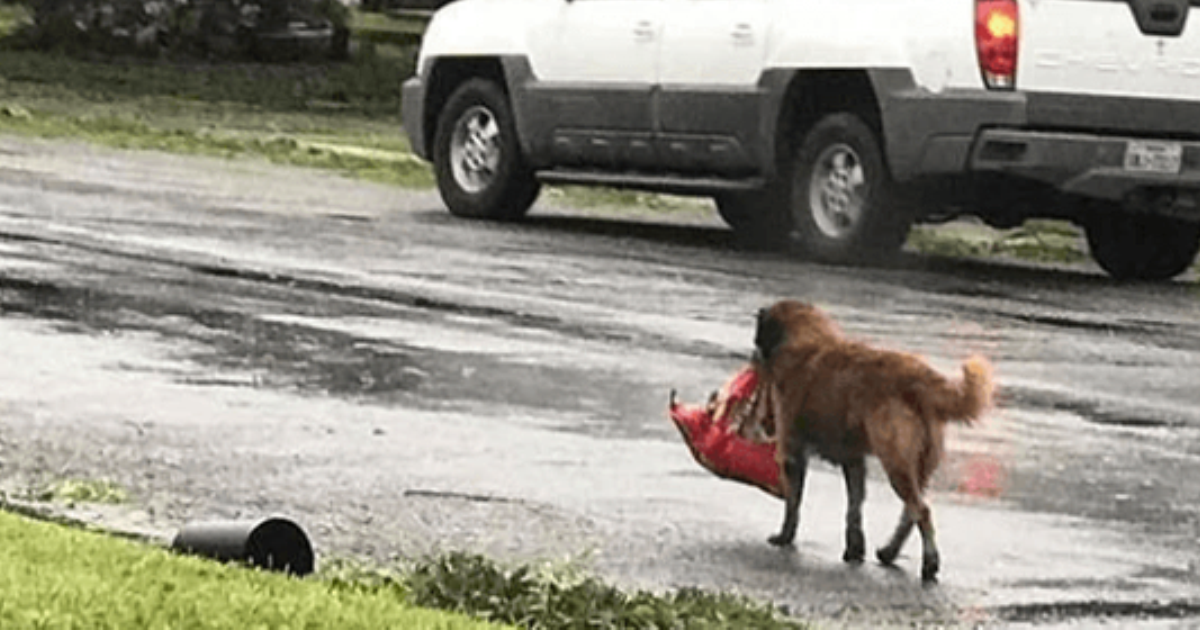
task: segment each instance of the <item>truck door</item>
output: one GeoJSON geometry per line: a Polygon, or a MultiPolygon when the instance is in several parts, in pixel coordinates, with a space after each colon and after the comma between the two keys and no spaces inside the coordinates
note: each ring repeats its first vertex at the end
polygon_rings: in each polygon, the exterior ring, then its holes
{"type": "Polygon", "coordinates": [[[660,54],[657,101],[658,127],[657,147],[661,158],[674,170],[686,172],[710,172],[727,175],[750,171],[758,164],[760,103],[763,93],[758,84],[762,72],[770,37],[768,11],[773,0],[667,0],[667,8],[660,54]]]}
{"type": "Polygon", "coordinates": [[[546,14],[544,23],[532,25],[527,34],[534,80],[529,87],[529,118],[537,128],[542,120],[546,126],[537,130],[557,165],[595,167],[611,169],[637,168],[653,162],[650,98],[657,76],[657,62],[662,32],[662,17],[666,0],[553,0],[558,5],[546,14]]]}

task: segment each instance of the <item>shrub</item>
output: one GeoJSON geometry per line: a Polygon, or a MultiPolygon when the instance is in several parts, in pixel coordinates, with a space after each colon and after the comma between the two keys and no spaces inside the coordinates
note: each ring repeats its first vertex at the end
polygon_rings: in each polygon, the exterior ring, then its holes
{"type": "Polygon", "coordinates": [[[798,630],[805,626],[781,615],[769,606],[738,595],[710,593],[690,588],[663,595],[642,591],[627,592],[590,577],[544,575],[526,566],[508,570],[482,556],[454,552],[436,558],[416,563],[403,579],[408,596],[415,605],[469,614],[489,621],[505,623],[532,630],[564,630],[580,628],[665,630],[670,629],[722,630],[727,628],[784,629],[798,630]]]}
{"type": "Polygon", "coordinates": [[[291,60],[320,57],[344,58],[347,52],[349,11],[340,0],[26,0],[33,17],[32,29],[21,38],[39,49],[157,56],[171,54],[219,59],[291,60]]]}

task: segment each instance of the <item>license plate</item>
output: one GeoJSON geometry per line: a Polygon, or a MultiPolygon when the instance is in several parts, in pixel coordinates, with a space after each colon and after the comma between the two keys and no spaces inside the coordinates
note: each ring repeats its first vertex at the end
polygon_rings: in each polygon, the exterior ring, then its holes
{"type": "Polygon", "coordinates": [[[1180,172],[1182,160],[1182,147],[1179,143],[1167,142],[1139,141],[1130,141],[1127,146],[1124,159],[1124,170],[1129,171],[1155,173],[1176,174],[1180,172]]]}

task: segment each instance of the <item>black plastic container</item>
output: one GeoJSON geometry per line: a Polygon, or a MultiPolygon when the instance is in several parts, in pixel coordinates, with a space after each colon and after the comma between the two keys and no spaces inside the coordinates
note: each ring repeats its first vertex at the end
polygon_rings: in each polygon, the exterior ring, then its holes
{"type": "Polygon", "coordinates": [[[178,532],[171,545],[172,549],[227,562],[243,562],[259,568],[284,572],[297,576],[304,576],[313,572],[315,563],[312,547],[304,531],[289,519],[274,517],[255,521],[215,521],[191,523],[186,525],[178,532]]]}

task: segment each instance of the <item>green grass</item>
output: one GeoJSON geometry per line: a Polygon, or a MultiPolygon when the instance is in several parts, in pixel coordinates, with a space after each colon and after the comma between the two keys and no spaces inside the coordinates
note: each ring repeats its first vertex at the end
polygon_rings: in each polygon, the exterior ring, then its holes
{"type": "Polygon", "coordinates": [[[28,9],[18,4],[6,2],[0,4],[0,36],[8,36],[16,32],[19,27],[30,21],[28,9]]]}
{"type": "Polygon", "coordinates": [[[66,478],[50,483],[32,494],[38,501],[50,501],[72,503],[79,502],[109,504],[121,504],[129,501],[128,492],[120,485],[105,479],[84,479],[66,478]]]}
{"type": "Polygon", "coordinates": [[[0,512],[0,627],[11,629],[109,629],[170,628],[180,630],[212,628],[314,628],[363,629],[398,628],[455,630],[494,627],[464,616],[418,608],[404,600],[403,594],[385,589],[348,589],[318,580],[302,580],[173,554],[163,549],[0,512]]]}
{"type": "Polygon", "coordinates": [[[353,133],[349,131],[328,132],[315,128],[302,132],[298,126],[288,126],[284,117],[276,118],[272,127],[259,131],[245,131],[229,126],[184,124],[164,126],[134,111],[121,111],[119,106],[74,116],[55,115],[44,109],[34,110],[9,103],[0,106],[0,131],[36,137],[80,140],[117,148],[148,149],[231,158],[243,156],[258,156],[277,163],[335,170],[362,179],[410,187],[431,186],[434,179],[428,165],[411,154],[404,139],[390,134],[353,133]]]}
{"type": "Polygon", "coordinates": [[[664,594],[618,589],[576,570],[545,571],[525,566],[506,568],[478,555],[452,553],[419,562],[405,570],[404,582],[413,601],[422,605],[468,613],[524,627],[545,630],[571,630],[576,628],[724,630],[728,628],[752,628],[756,630],[801,630],[809,626],[783,616],[770,606],[736,594],[707,592],[697,589],[683,589],[664,594]]]}
{"type": "MultiPolygon", "coordinates": [[[[331,169],[360,178],[406,186],[430,187],[433,181],[428,164],[412,156],[400,119],[400,85],[412,72],[416,42],[410,35],[420,23],[356,14],[351,22],[366,21],[373,36],[358,40],[358,49],[352,61],[296,64],[219,64],[127,58],[104,60],[12,48],[0,40],[0,84],[0,131],[39,137],[75,139],[120,148],[150,149],[227,157],[258,156],[278,163],[331,169]]],[[[0,5],[0,37],[12,33],[28,18],[18,5],[0,5]]]]}
{"type": "Polygon", "coordinates": [[[1030,220],[1020,227],[1006,230],[996,230],[975,224],[958,224],[942,226],[915,226],[909,236],[908,244],[917,251],[930,255],[961,258],[983,258],[1004,257],[1042,263],[1075,264],[1087,260],[1088,256],[1080,230],[1075,226],[1064,221],[1030,220]]]}

